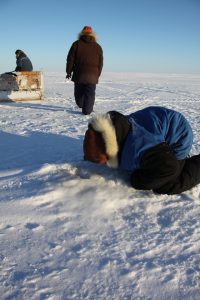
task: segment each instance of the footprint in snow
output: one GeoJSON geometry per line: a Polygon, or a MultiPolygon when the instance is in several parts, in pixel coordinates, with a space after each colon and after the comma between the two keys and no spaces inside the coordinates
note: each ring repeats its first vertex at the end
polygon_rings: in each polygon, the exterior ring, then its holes
{"type": "Polygon", "coordinates": [[[176,208],[165,208],[167,209],[162,209],[158,214],[157,221],[160,226],[164,228],[169,227],[180,218],[181,212],[176,208]]]}
{"type": "Polygon", "coordinates": [[[36,223],[28,223],[24,226],[28,229],[31,230],[35,230],[40,228],[43,227],[39,225],[41,224],[36,223]]]}

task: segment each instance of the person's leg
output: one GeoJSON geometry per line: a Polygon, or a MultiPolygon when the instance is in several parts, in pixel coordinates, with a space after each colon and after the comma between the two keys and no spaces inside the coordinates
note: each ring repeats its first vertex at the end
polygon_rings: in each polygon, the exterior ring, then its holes
{"type": "Polygon", "coordinates": [[[83,84],[75,83],[74,84],[74,93],[75,101],[78,107],[81,108],[83,107],[84,95],[84,86],[83,84]]]}
{"type": "MultiPolygon", "coordinates": [[[[172,183],[167,184],[159,189],[155,190],[154,191],[160,194],[178,194],[188,190],[200,183],[200,154],[199,154],[186,159],[185,158],[184,163],[182,170],[180,174],[175,181],[171,182],[172,183]]],[[[181,165],[183,162],[184,161],[180,161],[181,165]]]]}
{"type": "Polygon", "coordinates": [[[83,106],[82,110],[83,114],[87,115],[91,113],[93,110],[93,108],[95,100],[95,96],[96,84],[85,84],[84,87],[84,99],[83,106]]]}

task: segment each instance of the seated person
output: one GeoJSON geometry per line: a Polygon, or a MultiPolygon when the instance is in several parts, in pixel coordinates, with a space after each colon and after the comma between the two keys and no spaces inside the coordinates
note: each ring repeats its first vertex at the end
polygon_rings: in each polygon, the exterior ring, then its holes
{"type": "Polygon", "coordinates": [[[31,62],[30,60],[22,50],[16,50],[15,52],[17,60],[16,58],[16,65],[17,65],[15,69],[16,72],[29,71],[33,71],[33,67],[31,62]]]}

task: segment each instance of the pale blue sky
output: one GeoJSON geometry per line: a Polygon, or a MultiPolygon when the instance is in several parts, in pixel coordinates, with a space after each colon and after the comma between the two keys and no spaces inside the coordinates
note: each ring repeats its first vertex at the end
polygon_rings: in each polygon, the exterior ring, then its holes
{"type": "Polygon", "coordinates": [[[181,73],[200,74],[200,0],[98,0],[75,0],[71,1],[65,0],[19,0],[0,0],[0,32],[1,50],[0,73],[15,70],[15,49],[22,49],[31,59],[35,70],[54,71],[65,71],[67,53],[72,43],[77,39],[77,35],[85,25],[91,25],[99,37],[98,41],[104,52],[104,71],[162,72],[167,73],[181,73]]]}

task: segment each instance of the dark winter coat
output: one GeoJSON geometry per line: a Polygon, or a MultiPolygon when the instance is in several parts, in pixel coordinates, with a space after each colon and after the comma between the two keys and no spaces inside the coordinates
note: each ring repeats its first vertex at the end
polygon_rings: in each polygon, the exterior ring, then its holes
{"type": "Polygon", "coordinates": [[[33,69],[33,68],[32,64],[30,60],[26,55],[22,53],[23,54],[21,54],[17,57],[16,64],[17,66],[15,70],[17,72],[28,71],[32,71],[33,69]]]}
{"type": "Polygon", "coordinates": [[[190,126],[184,117],[180,113],[160,107],[151,107],[134,113],[129,116],[125,116],[119,113],[114,111],[107,113],[108,120],[104,117],[103,122],[99,121],[92,121],[90,125],[97,131],[102,133],[105,143],[106,150],[109,154],[107,164],[112,167],[119,167],[126,170],[128,169],[131,173],[131,184],[135,189],[152,190],[161,194],[178,194],[191,188],[200,182],[200,154],[189,158],[187,156],[191,147],[192,137],[192,132],[190,126]],[[110,127],[114,127],[114,136],[111,132],[110,127]]]}
{"type": "Polygon", "coordinates": [[[73,73],[72,77],[72,81],[77,83],[88,84],[97,84],[100,75],[102,70],[103,64],[103,52],[101,46],[95,41],[94,37],[90,36],[81,36],[80,39],[73,43],[69,51],[67,58],[66,73],[71,75],[73,73]]]}

